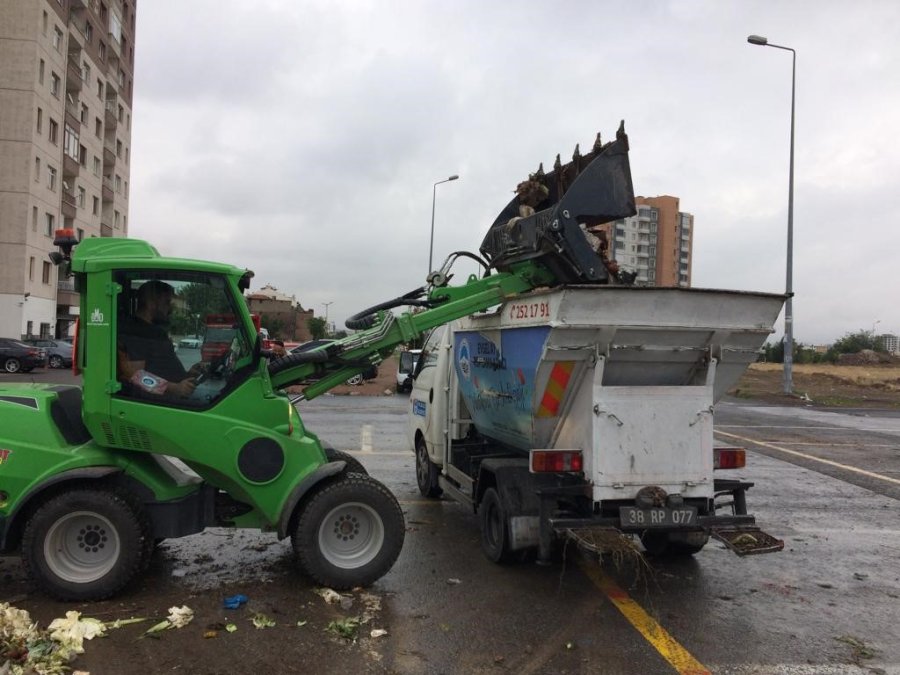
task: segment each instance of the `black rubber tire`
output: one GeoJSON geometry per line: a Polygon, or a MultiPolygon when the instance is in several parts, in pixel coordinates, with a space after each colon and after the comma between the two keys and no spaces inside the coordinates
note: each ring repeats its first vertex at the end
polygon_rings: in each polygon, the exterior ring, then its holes
{"type": "Polygon", "coordinates": [[[153,542],[148,519],[131,503],[127,496],[110,490],[78,488],[58,494],[39,507],[26,522],[22,542],[22,559],[27,574],[40,590],[62,601],[94,601],[108,598],[123,588],[146,566],[153,542]],[[108,546],[116,548],[104,551],[108,546]]]}
{"type": "Polygon", "coordinates": [[[680,557],[693,555],[701,551],[708,541],[709,535],[702,532],[676,533],[648,531],[640,536],[642,545],[649,555],[657,557],[680,557]]]}
{"type": "Polygon", "coordinates": [[[58,355],[51,355],[49,358],[49,367],[55,369],[61,369],[63,366],[63,362],[62,358],[58,355]]]}
{"type": "Polygon", "coordinates": [[[363,374],[357,374],[346,380],[345,384],[352,386],[357,386],[362,384],[364,380],[363,374]]]}
{"type": "Polygon", "coordinates": [[[4,370],[8,373],[18,373],[21,369],[21,364],[19,360],[13,357],[10,357],[5,361],[4,366],[4,370]]]}
{"type": "Polygon", "coordinates": [[[385,486],[368,476],[359,474],[344,474],[313,487],[313,494],[302,503],[292,535],[292,544],[301,570],[319,584],[338,590],[370,585],[389,571],[401,551],[405,535],[405,524],[402,511],[395,497],[385,486]]]}
{"type": "Polygon", "coordinates": [[[323,449],[329,462],[338,461],[344,461],[346,464],[343,474],[352,473],[368,475],[368,472],[362,463],[354,456],[346,452],[337,450],[329,446],[325,446],[323,449]]]}
{"type": "Polygon", "coordinates": [[[478,509],[479,522],[481,531],[481,547],[486,557],[494,563],[505,564],[518,561],[520,557],[510,550],[507,518],[502,506],[499,494],[495,488],[491,487],[486,490],[478,509]]]}
{"type": "Polygon", "coordinates": [[[417,485],[421,494],[427,498],[439,498],[442,494],[443,490],[439,487],[438,478],[440,472],[437,466],[430,460],[424,440],[421,436],[417,436],[415,452],[417,485]]]}

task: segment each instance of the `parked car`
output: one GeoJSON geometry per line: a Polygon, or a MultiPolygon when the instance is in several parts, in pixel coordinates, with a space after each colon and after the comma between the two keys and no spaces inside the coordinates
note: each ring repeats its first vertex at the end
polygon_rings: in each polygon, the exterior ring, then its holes
{"type": "Polygon", "coordinates": [[[72,366],[73,356],[73,345],[63,340],[51,339],[37,338],[22,340],[26,344],[41,348],[45,350],[47,355],[47,362],[50,368],[67,368],[72,366]]]}
{"type": "Polygon", "coordinates": [[[397,375],[397,392],[411,392],[413,383],[413,378],[421,351],[418,349],[414,349],[400,352],[397,375]]]}
{"type": "Polygon", "coordinates": [[[41,348],[8,338],[0,338],[0,365],[7,373],[28,372],[36,368],[43,368],[46,363],[46,351],[41,348]]]}
{"type": "Polygon", "coordinates": [[[182,338],[177,345],[179,349],[200,349],[202,342],[199,338],[182,338]]]}
{"type": "MultiPolygon", "coordinates": [[[[373,365],[368,368],[362,373],[349,378],[345,383],[349,385],[360,385],[365,380],[370,380],[376,378],[378,374],[378,367],[373,365]]],[[[309,341],[289,350],[289,353],[294,353],[311,350],[334,342],[334,340],[328,339],[318,339],[309,341]]]]}

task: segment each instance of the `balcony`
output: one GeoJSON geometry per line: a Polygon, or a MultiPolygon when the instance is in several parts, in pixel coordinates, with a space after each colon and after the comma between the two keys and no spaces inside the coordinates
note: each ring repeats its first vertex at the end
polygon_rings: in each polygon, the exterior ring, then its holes
{"type": "Polygon", "coordinates": [[[64,218],[73,219],[76,217],[77,202],[75,194],[70,190],[63,188],[62,195],[61,211],[64,218]]]}
{"type": "Polygon", "coordinates": [[[102,189],[102,202],[112,202],[114,199],[113,183],[111,178],[106,176],[103,178],[102,189]]]}
{"type": "Polygon", "coordinates": [[[80,174],[80,164],[66,153],[63,153],[63,181],[74,181],[72,180],[80,174]]]}
{"type": "Polygon", "coordinates": [[[104,168],[110,168],[114,166],[116,162],[116,157],[114,144],[113,144],[108,141],[104,141],[103,164],[104,168]]]}
{"type": "Polygon", "coordinates": [[[57,305],[69,307],[74,306],[78,306],[79,302],[79,295],[75,290],[74,281],[70,279],[57,282],[57,305]]]}
{"type": "Polygon", "coordinates": [[[82,73],[80,64],[72,58],[69,58],[67,63],[66,78],[66,92],[80,92],[83,87],[82,73]]]}
{"type": "Polygon", "coordinates": [[[105,113],[104,122],[107,130],[114,130],[118,127],[117,108],[117,98],[112,98],[105,101],[105,113]]]}

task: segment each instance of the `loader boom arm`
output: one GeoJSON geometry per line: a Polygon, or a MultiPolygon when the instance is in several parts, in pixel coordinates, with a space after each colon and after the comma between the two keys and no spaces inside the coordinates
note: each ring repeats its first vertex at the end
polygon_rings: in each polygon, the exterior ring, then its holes
{"type": "Polygon", "coordinates": [[[621,124],[614,141],[603,145],[598,138],[589,154],[581,155],[577,146],[571,162],[564,165],[557,159],[553,170],[545,174],[542,166],[517,187],[516,195],[496,218],[480,248],[487,262],[471,254],[458,253],[450,256],[440,271],[430,273],[427,286],[368,310],[348,320],[347,327],[361,331],[315,350],[292,354],[269,363],[269,373],[273,387],[282,388],[316,377],[317,381],[306,387],[301,398],[313,399],[389,356],[395,347],[419,337],[432,328],[479,311],[486,310],[517,295],[542,286],[551,287],[574,283],[611,283],[612,272],[608,272],[601,254],[590,245],[581,227],[592,226],[635,214],[635,203],[628,157],[628,140],[621,124]],[[477,259],[487,270],[483,277],[470,276],[464,285],[448,286],[451,264],[461,254],[477,259]],[[405,305],[424,307],[424,311],[407,312],[395,317],[388,309],[405,305]]]}

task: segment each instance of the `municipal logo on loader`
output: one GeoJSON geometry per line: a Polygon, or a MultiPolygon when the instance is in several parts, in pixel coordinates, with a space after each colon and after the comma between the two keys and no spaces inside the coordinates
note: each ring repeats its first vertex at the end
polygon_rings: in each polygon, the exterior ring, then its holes
{"type": "Polygon", "coordinates": [[[1,465],[6,462],[12,451],[11,451],[7,449],[0,449],[0,465],[1,465]]]}

